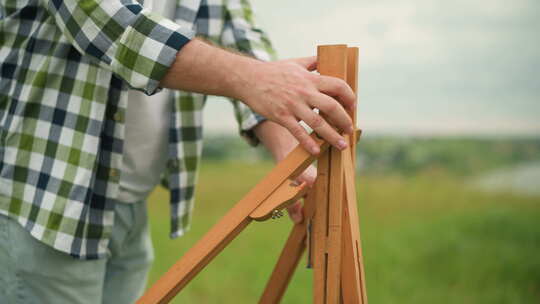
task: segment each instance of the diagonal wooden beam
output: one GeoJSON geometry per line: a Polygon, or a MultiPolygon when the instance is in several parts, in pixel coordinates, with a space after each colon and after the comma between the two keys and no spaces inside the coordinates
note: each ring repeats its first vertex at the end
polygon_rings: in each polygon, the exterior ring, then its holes
{"type": "MultiPolygon", "coordinates": [[[[153,285],[149,289],[137,302],[146,304],[155,303],[167,303],[197,274],[233,239],[251,222],[249,215],[286,180],[294,178],[302,172],[314,161],[315,157],[299,146],[282,161],[240,201],[215,225],[175,264],[153,285]]],[[[313,135],[313,139],[320,145],[321,151],[326,151],[329,144],[313,135]]]]}

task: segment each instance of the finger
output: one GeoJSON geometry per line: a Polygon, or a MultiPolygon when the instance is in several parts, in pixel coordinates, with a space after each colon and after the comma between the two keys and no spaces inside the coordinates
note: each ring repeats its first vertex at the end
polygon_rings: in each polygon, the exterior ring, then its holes
{"type": "Polygon", "coordinates": [[[291,60],[298,64],[310,71],[314,71],[316,69],[317,65],[317,57],[315,56],[312,56],[308,57],[298,58],[291,60]]]}
{"type": "Polygon", "coordinates": [[[325,114],[325,118],[334,126],[338,128],[342,131],[348,133],[352,133],[353,131],[352,121],[350,117],[343,107],[339,104],[336,100],[329,96],[324,94],[317,94],[309,100],[311,106],[318,108],[321,112],[325,114]]]}
{"type": "Polygon", "coordinates": [[[316,179],[317,173],[315,166],[311,165],[310,166],[296,178],[296,182],[298,182],[298,184],[302,184],[304,182],[306,183],[308,187],[312,187],[314,184],[316,179]]]}
{"type": "Polygon", "coordinates": [[[297,202],[287,207],[287,210],[290,217],[293,222],[297,224],[302,222],[303,221],[302,206],[298,200],[297,202]]]}
{"type": "Polygon", "coordinates": [[[323,138],[335,147],[342,150],[346,148],[347,144],[344,138],[333,128],[325,121],[323,117],[313,111],[308,107],[303,106],[296,109],[296,113],[297,117],[301,119],[316,132],[319,136],[323,138]]]}
{"type": "Polygon", "coordinates": [[[290,118],[283,119],[280,124],[286,128],[298,141],[301,146],[312,154],[316,155],[320,153],[320,148],[318,144],[312,139],[304,128],[291,116],[290,118]]]}
{"type": "Polygon", "coordinates": [[[338,78],[327,76],[322,75],[318,75],[318,80],[316,84],[319,90],[324,93],[335,98],[345,107],[351,110],[355,109],[355,104],[356,96],[352,90],[346,82],[338,78]]]}

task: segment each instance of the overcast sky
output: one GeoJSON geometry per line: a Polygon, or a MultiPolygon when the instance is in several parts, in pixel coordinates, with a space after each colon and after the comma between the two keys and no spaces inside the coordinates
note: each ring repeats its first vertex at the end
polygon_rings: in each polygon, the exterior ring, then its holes
{"type": "MultiPolygon", "coordinates": [[[[536,0],[455,0],[451,1],[431,0],[372,1],[358,0],[327,1],[317,0],[274,1],[252,0],[258,24],[268,32],[280,57],[285,58],[314,55],[318,44],[346,43],[360,48],[360,87],[359,126],[369,133],[432,134],[540,134],[540,1],[536,0]]],[[[221,101],[211,101],[206,112],[207,131],[236,130],[233,117],[223,119],[223,111],[230,111],[228,105],[221,101]]]]}

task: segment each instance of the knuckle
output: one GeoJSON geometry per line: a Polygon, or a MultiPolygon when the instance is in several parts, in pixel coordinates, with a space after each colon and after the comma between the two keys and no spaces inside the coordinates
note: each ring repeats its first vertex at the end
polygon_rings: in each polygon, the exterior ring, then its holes
{"type": "Polygon", "coordinates": [[[297,89],[297,95],[303,98],[304,99],[311,99],[313,97],[313,93],[309,89],[302,87],[297,89]]]}
{"type": "Polygon", "coordinates": [[[298,102],[294,96],[290,96],[284,100],[285,109],[290,112],[297,107],[298,107],[298,102]]]}
{"type": "Polygon", "coordinates": [[[348,86],[346,82],[344,80],[337,78],[335,78],[334,87],[336,90],[340,91],[344,90],[348,86]]]}
{"type": "Polygon", "coordinates": [[[351,102],[354,98],[355,94],[352,89],[346,82],[342,80],[341,83],[341,87],[340,92],[342,97],[345,97],[348,102],[351,102]]]}
{"type": "Polygon", "coordinates": [[[343,118],[336,121],[336,127],[340,129],[342,131],[344,131],[350,127],[350,120],[348,116],[349,115],[344,115],[343,118]]]}
{"type": "Polygon", "coordinates": [[[294,63],[290,63],[287,68],[286,70],[287,76],[290,79],[300,79],[304,78],[304,74],[301,68],[302,67],[300,67],[294,63]]]}
{"type": "Polygon", "coordinates": [[[305,132],[303,128],[297,124],[295,124],[291,126],[290,131],[292,135],[299,139],[305,137],[303,136],[305,132]]]}
{"type": "Polygon", "coordinates": [[[293,72],[295,77],[299,79],[303,79],[306,78],[306,71],[303,70],[300,66],[296,65],[295,66],[296,69],[293,72]]]}
{"type": "Polygon", "coordinates": [[[321,86],[327,83],[329,77],[330,79],[330,77],[318,74],[312,74],[313,76],[312,81],[317,85],[321,86]]]}
{"type": "Polygon", "coordinates": [[[336,77],[328,76],[322,76],[324,77],[323,79],[328,87],[331,89],[334,89],[337,85],[340,79],[336,77]]]}
{"type": "Polygon", "coordinates": [[[325,121],[324,120],[320,115],[315,114],[311,120],[310,121],[310,126],[314,129],[318,129],[324,126],[325,121]]]}
{"type": "Polygon", "coordinates": [[[283,126],[286,126],[287,124],[285,117],[281,116],[277,116],[273,118],[274,121],[279,124],[283,126]]]}
{"type": "Polygon", "coordinates": [[[323,110],[327,113],[334,113],[339,109],[338,104],[338,103],[332,100],[333,101],[326,102],[323,110]]]}
{"type": "Polygon", "coordinates": [[[281,106],[276,107],[275,112],[275,114],[276,118],[281,119],[285,118],[285,117],[289,116],[290,111],[288,106],[283,105],[281,106]]]}
{"type": "Polygon", "coordinates": [[[307,73],[306,75],[306,79],[312,83],[312,84],[316,85],[320,85],[322,81],[322,77],[320,75],[313,73],[307,73]]]}
{"type": "Polygon", "coordinates": [[[332,89],[335,93],[335,94],[340,96],[343,97],[348,96],[347,92],[348,94],[349,87],[348,85],[344,80],[336,78],[333,84],[332,89]]]}

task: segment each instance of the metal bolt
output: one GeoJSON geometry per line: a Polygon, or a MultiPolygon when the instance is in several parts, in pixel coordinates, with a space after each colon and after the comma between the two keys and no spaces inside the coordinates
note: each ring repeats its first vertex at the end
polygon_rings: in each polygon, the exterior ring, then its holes
{"type": "Polygon", "coordinates": [[[277,219],[282,217],[283,216],[283,212],[279,210],[275,209],[277,210],[273,210],[271,218],[273,219],[277,219]]]}

